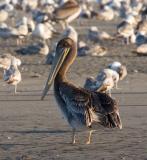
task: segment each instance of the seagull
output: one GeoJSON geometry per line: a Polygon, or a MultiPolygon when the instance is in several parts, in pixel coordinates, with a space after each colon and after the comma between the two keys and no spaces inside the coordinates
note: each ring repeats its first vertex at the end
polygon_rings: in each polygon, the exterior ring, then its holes
{"type": "Polygon", "coordinates": [[[47,44],[45,44],[47,43],[43,41],[41,42],[35,43],[21,48],[16,50],[16,53],[23,55],[31,55],[35,54],[46,55],[49,53],[49,48],[47,44]]]}
{"type": "Polygon", "coordinates": [[[119,80],[119,74],[115,71],[111,69],[106,68],[106,69],[101,70],[98,74],[96,78],[92,77],[88,77],[85,82],[84,87],[86,89],[92,91],[102,92],[107,93],[108,91],[108,93],[111,97],[111,90],[115,85],[116,89],[118,89],[117,84],[119,80]]]}
{"type": "Polygon", "coordinates": [[[115,85],[117,88],[117,84],[119,79],[119,74],[115,71],[111,69],[105,68],[107,69],[102,69],[104,70],[100,71],[96,78],[97,82],[97,91],[101,92],[105,92],[105,94],[108,90],[108,93],[111,97],[111,90],[115,85]]]}
{"type": "Polygon", "coordinates": [[[28,27],[28,23],[27,25],[28,21],[27,17],[24,16],[24,18],[23,16],[21,20],[17,22],[15,29],[16,29],[18,35],[17,44],[17,45],[21,45],[22,43],[22,39],[23,39],[27,36],[29,32],[28,27]]]}
{"type": "Polygon", "coordinates": [[[14,58],[15,59],[12,58],[11,64],[9,68],[8,69],[4,69],[4,72],[3,77],[4,81],[8,84],[14,85],[15,87],[15,95],[17,92],[17,85],[21,80],[21,75],[20,71],[19,71],[17,66],[16,63],[16,59],[14,58]]]}
{"type": "Polygon", "coordinates": [[[134,29],[133,25],[129,23],[126,21],[122,21],[117,27],[117,34],[123,37],[124,39],[125,44],[127,44],[128,46],[130,39],[130,38],[133,34],[134,36],[134,29]]]}
{"type": "Polygon", "coordinates": [[[38,38],[44,41],[48,41],[47,40],[52,38],[54,29],[53,30],[53,26],[48,22],[43,22],[45,23],[40,23],[36,24],[35,28],[32,33],[32,37],[38,38]]]}
{"type": "Polygon", "coordinates": [[[93,40],[91,41],[98,42],[100,40],[113,40],[114,38],[106,32],[104,31],[99,31],[99,30],[96,26],[92,26],[92,28],[91,26],[88,32],[88,39],[93,40]]]}

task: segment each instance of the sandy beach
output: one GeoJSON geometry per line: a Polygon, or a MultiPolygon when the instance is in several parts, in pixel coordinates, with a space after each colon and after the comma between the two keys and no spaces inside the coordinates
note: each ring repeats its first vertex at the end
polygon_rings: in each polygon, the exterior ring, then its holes
{"type": "MultiPolygon", "coordinates": [[[[136,46],[133,45],[125,46],[119,41],[116,40],[112,41],[105,41],[101,44],[108,48],[108,54],[103,57],[92,57],[88,56],[84,57],[78,57],[72,66],[68,74],[69,79],[78,86],[83,86],[85,80],[88,75],[96,76],[99,70],[105,67],[111,62],[117,60],[127,65],[128,75],[123,81],[119,82],[120,90],[113,90],[112,97],[113,97],[119,100],[120,108],[120,113],[123,125],[123,130],[101,128],[94,133],[92,139],[92,144],[86,146],[85,142],[88,135],[88,132],[78,132],[77,140],[77,144],[73,145],[71,143],[71,129],[67,123],[63,118],[61,113],[55,101],[54,97],[53,88],[48,94],[44,101],[40,100],[42,91],[50,68],[50,66],[44,64],[45,60],[45,57],[37,55],[29,56],[18,56],[22,61],[21,71],[22,73],[22,81],[18,86],[18,94],[15,96],[13,92],[14,88],[5,84],[2,79],[2,71],[1,69],[0,92],[0,160],[80,160],[89,159],[94,160],[147,160],[147,80],[147,57],[143,56],[138,56],[132,52],[136,46]]],[[[81,27],[87,24],[96,25],[111,34],[115,33],[115,24],[119,22],[115,20],[111,22],[91,21],[84,21],[81,27]]],[[[16,55],[14,50],[17,48],[11,41],[6,43],[3,39],[0,46],[1,53],[10,52],[16,55]]],[[[87,33],[86,27],[80,35],[80,38],[83,39],[83,35],[87,33]]],[[[75,24],[75,28],[80,32],[80,28],[75,24]]]]}

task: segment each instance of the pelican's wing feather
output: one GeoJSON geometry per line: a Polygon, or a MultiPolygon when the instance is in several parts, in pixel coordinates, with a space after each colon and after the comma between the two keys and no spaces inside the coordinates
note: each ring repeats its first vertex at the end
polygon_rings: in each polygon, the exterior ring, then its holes
{"type": "Polygon", "coordinates": [[[86,91],[82,89],[78,88],[77,88],[74,86],[70,84],[67,85],[67,82],[65,86],[64,82],[62,85],[62,87],[60,87],[60,93],[62,96],[62,97],[69,108],[71,112],[80,113],[85,114],[85,109],[86,111],[89,106],[90,108],[90,94],[86,91]]]}
{"type": "Polygon", "coordinates": [[[121,120],[119,115],[119,111],[117,102],[109,96],[107,94],[98,92],[93,92],[92,95],[92,110],[98,117],[100,124],[106,127],[112,128],[117,127],[122,128],[122,125],[121,120]]]}
{"type": "Polygon", "coordinates": [[[60,93],[63,99],[66,104],[68,111],[82,123],[86,124],[87,127],[90,127],[92,122],[92,118],[90,114],[91,114],[89,108],[91,107],[90,98],[90,94],[85,90],[81,88],[78,88],[70,84],[67,85],[67,82],[65,85],[63,82],[62,87],[60,85],[60,93]]]}
{"type": "Polygon", "coordinates": [[[77,117],[86,123],[87,126],[92,126],[93,122],[97,122],[106,127],[112,127],[110,128],[116,127],[121,125],[121,121],[119,116],[118,107],[118,106],[115,100],[114,101],[111,97],[104,93],[96,92],[91,92],[87,90],[81,88],[77,88],[71,84],[63,83],[64,84],[60,85],[60,94],[66,104],[67,108],[71,114],[77,117]]]}
{"type": "Polygon", "coordinates": [[[117,105],[118,106],[116,101],[110,97],[110,96],[105,93],[97,92],[93,92],[92,95],[92,107],[97,111],[103,114],[107,114],[112,113],[118,110],[118,109],[117,105]]]}

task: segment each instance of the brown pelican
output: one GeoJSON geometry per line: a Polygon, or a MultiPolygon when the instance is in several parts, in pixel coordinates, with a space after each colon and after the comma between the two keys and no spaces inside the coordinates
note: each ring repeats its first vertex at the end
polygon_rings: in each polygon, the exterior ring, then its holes
{"type": "Polygon", "coordinates": [[[75,0],[68,0],[68,1],[62,4],[59,8],[55,9],[54,13],[53,11],[53,16],[57,21],[61,22],[61,24],[63,28],[63,29],[67,28],[68,24],[79,16],[81,12],[81,8],[77,1],[75,0]]]}
{"type": "Polygon", "coordinates": [[[64,116],[72,128],[73,132],[72,137],[72,143],[75,143],[75,131],[78,129],[90,128],[90,132],[87,143],[88,145],[90,142],[92,131],[96,129],[99,125],[104,125],[102,126],[112,128],[116,127],[121,129],[122,127],[121,118],[120,120],[118,105],[115,100],[111,98],[111,97],[104,93],[96,92],[89,91],[83,88],[76,87],[74,84],[70,83],[67,79],[66,74],[69,68],[74,61],[77,55],[77,43],[75,43],[75,41],[68,37],[61,39],[58,43],[56,48],[56,52],[55,56],[48,79],[45,86],[41,99],[43,100],[51,86],[54,81],[54,91],[56,99],[60,108],[64,115],[64,116]]]}

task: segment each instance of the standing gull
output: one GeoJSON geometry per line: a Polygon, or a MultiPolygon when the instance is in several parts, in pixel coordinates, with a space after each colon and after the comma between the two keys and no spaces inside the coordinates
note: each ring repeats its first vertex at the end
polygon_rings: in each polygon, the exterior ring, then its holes
{"type": "Polygon", "coordinates": [[[104,92],[106,93],[107,91],[108,93],[111,97],[111,90],[115,85],[117,88],[117,84],[119,79],[119,75],[116,71],[106,68],[108,69],[104,69],[99,72],[96,78],[97,79],[91,78],[87,78],[87,79],[84,85],[84,88],[91,91],[104,92]]]}
{"type": "Polygon", "coordinates": [[[17,65],[15,61],[17,60],[13,58],[12,59],[11,64],[9,68],[4,70],[4,73],[3,78],[6,83],[10,84],[15,86],[15,95],[17,92],[17,85],[21,80],[21,74],[19,70],[18,69],[17,65]]]}

